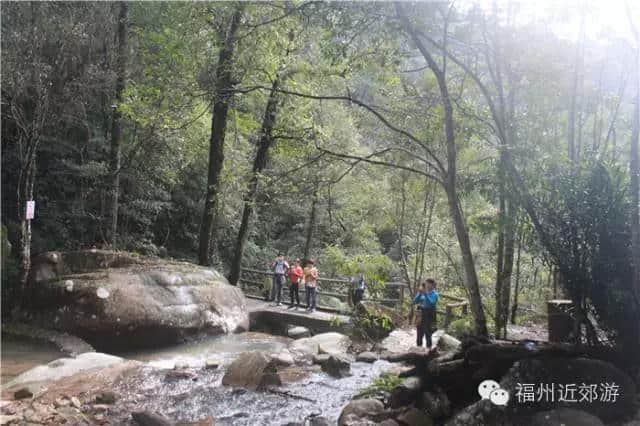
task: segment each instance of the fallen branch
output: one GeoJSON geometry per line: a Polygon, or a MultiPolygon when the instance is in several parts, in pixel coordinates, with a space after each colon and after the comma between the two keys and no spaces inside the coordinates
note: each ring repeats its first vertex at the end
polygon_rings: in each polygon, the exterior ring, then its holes
{"type": "Polygon", "coordinates": [[[302,400],[315,403],[317,401],[303,396],[293,394],[287,391],[280,391],[275,389],[269,388],[268,387],[267,392],[270,393],[275,394],[281,396],[287,397],[295,399],[302,400]]]}

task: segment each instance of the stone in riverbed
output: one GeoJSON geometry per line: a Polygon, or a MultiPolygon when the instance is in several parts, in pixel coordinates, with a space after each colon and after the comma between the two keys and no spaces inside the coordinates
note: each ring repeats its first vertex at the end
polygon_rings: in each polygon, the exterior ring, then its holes
{"type": "Polygon", "coordinates": [[[220,364],[218,360],[214,359],[210,359],[206,361],[205,365],[205,369],[213,370],[218,369],[220,364]]]}
{"type": "Polygon", "coordinates": [[[51,382],[88,370],[100,368],[104,368],[122,363],[126,360],[122,358],[102,353],[88,352],[79,355],[74,358],[63,358],[53,361],[46,365],[41,365],[26,371],[8,382],[3,384],[3,388],[8,389],[23,385],[30,384],[45,382],[51,382]]]}
{"type": "Polygon", "coordinates": [[[138,425],[143,426],[173,426],[173,422],[172,422],[167,418],[159,414],[152,412],[146,411],[141,412],[135,412],[131,414],[132,418],[138,425]]]}
{"type": "Polygon", "coordinates": [[[70,398],[71,404],[72,406],[78,409],[81,409],[82,406],[80,400],[76,397],[72,397],[70,398]]]}
{"type": "Polygon", "coordinates": [[[24,399],[33,397],[34,391],[35,390],[27,386],[21,388],[14,392],[14,399],[18,400],[19,399],[24,399]]]}
{"type": "Polygon", "coordinates": [[[338,426],[346,426],[348,421],[352,421],[353,418],[366,419],[381,413],[384,411],[384,404],[376,399],[368,398],[366,399],[359,399],[351,401],[343,408],[338,421],[338,426]]]}
{"type": "Polygon", "coordinates": [[[218,271],[189,263],[142,257],[130,253],[96,250],[45,254],[34,258],[30,280],[32,292],[29,296],[33,310],[34,322],[74,334],[89,340],[100,350],[121,345],[153,346],[157,344],[179,342],[188,334],[204,331],[211,333],[225,333],[248,330],[249,321],[244,293],[238,288],[230,285],[218,271]],[[73,292],[66,291],[68,279],[73,281],[73,292]]]}
{"type": "Polygon", "coordinates": [[[300,326],[293,326],[289,328],[288,327],[287,333],[288,337],[295,339],[310,337],[311,335],[310,331],[308,328],[300,326]]]}
{"type": "Polygon", "coordinates": [[[117,398],[116,394],[112,391],[106,390],[107,391],[103,391],[96,396],[96,398],[95,402],[98,404],[113,404],[116,402],[117,398]]]}
{"type": "Polygon", "coordinates": [[[320,353],[333,354],[345,354],[351,344],[351,339],[347,336],[343,334],[335,332],[329,332],[327,333],[318,334],[312,337],[298,339],[292,342],[289,348],[293,351],[308,353],[312,355],[320,353]]]}
{"type": "Polygon", "coordinates": [[[222,380],[222,385],[253,390],[262,389],[270,385],[280,385],[281,381],[277,373],[276,364],[266,352],[255,351],[257,352],[245,352],[240,354],[229,366],[222,380]]]}
{"type": "Polygon", "coordinates": [[[434,340],[437,339],[437,347],[441,353],[455,353],[459,349],[461,345],[461,341],[450,335],[445,333],[441,330],[439,330],[434,333],[434,340]]]}
{"type": "Polygon", "coordinates": [[[412,407],[397,417],[397,420],[401,423],[408,426],[433,426],[433,421],[430,416],[426,413],[414,407],[412,407]]]}
{"type": "Polygon", "coordinates": [[[167,372],[165,376],[165,380],[169,381],[186,380],[192,380],[196,379],[195,374],[187,370],[182,369],[178,370],[174,369],[167,372]]]}
{"type": "Polygon", "coordinates": [[[294,364],[294,359],[292,355],[289,351],[284,350],[279,353],[272,355],[271,357],[275,364],[279,366],[289,366],[294,364]]]}
{"type": "Polygon", "coordinates": [[[402,383],[394,388],[391,393],[390,400],[390,404],[391,408],[398,408],[409,405],[417,399],[422,388],[422,378],[413,376],[403,379],[402,383]]]}
{"type": "Polygon", "coordinates": [[[346,377],[351,375],[350,369],[350,365],[349,361],[345,358],[341,356],[337,355],[328,355],[328,359],[324,363],[320,364],[323,371],[325,372],[333,377],[340,378],[346,377]]]}

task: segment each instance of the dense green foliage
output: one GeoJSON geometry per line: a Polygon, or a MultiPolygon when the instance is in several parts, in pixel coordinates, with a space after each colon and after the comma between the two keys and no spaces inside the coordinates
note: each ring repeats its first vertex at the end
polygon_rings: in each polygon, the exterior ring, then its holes
{"type": "MultiPolygon", "coordinates": [[[[611,337],[635,335],[638,327],[623,320],[640,313],[633,286],[629,173],[634,79],[633,44],[625,35],[565,37],[528,19],[526,12],[432,3],[407,5],[409,18],[403,21],[393,3],[274,3],[246,3],[237,38],[232,72],[233,80],[214,239],[213,265],[228,272],[245,201],[254,206],[242,265],[264,268],[280,250],[290,258],[303,257],[306,246],[324,276],[365,276],[372,292],[389,281],[407,280],[414,284],[430,276],[438,278],[441,291],[467,297],[465,265],[451,215],[451,199],[439,180],[450,166],[451,155],[443,130],[446,117],[437,80],[407,29],[414,28],[443,72],[452,100],[458,199],[489,324],[496,320],[496,292],[503,282],[517,298],[518,319],[534,318],[545,311],[544,300],[565,293],[594,313],[611,337]],[[265,169],[258,174],[257,196],[246,198],[270,89],[277,78],[280,83],[277,115],[265,169]],[[532,223],[532,209],[540,224],[532,223]]],[[[112,115],[116,108],[123,116],[118,249],[196,261],[206,187],[216,66],[235,4],[228,2],[190,3],[130,3],[126,87],[121,104],[114,105],[117,6],[109,3],[15,3],[3,4],[2,39],[2,219],[17,260],[21,229],[18,178],[24,172],[28,135],[38,134],[32,252],[108,246],[109,148],[112,115]],[[23,125],[42,109],[41,127],[23,125]]],[[[9,277],[13,267],[3,267],[3,297],[16,280],[9,277]]]]}

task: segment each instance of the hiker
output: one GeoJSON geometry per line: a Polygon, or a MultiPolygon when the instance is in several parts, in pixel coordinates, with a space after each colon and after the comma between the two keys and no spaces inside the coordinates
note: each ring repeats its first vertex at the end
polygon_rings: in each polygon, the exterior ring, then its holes
{"type": "Polygon", "coordinates": [[[432,342],[431,335],[436,322],[436,307],[439,297],[436,287],[437,285],[434,279],[430,278],[421,284],[418,292],[413,301],[413,305],[418,305],[418,309],[420,310],[420,317],[417,326],[417,346],[420,347],[422,346],[423,337],[426,337],[426,347],[431,350],[432,342]]]}
{"type": "Polygon", "coordinates": [[[353,298],[353,303],[354,307],[358,305],[362,301],[365,290],[365,280],[364,275],[360,275],[360,277],[356,277],[351,281],[354,283],[353,298]]]}
{"type": "Polygon", "coordinates": [[[299,292],[299,284],[303,275],[303,270],[300,265],[300,259],[295,259],[293,266],[289,267],[288,275],[290,283],[290,305],[288,309],[294,308],[294,297],[295,295],[296,304],[295,308],[297,309],[300,307],[299,292]]]}
{"type": "Polygon", "coordinates": [[[283,253],[279,253],[277,257],[271,266],[271,270],[274,272],[272,284],[271,301],[276,301],[277,305],[281,305],[281,295],[282,287],[285,281],[285,276],[289,268],[288,263],[284,259],[283,253]]]}
{"type": "Polygon", "coordinates": [[[309,312],[314,312],[316,307],[316,293],[317,285],[318,271],[313,260],[307,260],[305,267],[303,271],[303,282],[305,286],[306,293],[307,309],[305,309],[309,312]]]}

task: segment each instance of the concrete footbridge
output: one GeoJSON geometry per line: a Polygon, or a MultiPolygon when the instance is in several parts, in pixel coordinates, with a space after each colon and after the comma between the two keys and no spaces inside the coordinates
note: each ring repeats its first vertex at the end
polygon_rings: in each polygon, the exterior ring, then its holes
{"type": "Polygon", "coordinates": [[[273,331],[277,331],[286,336],[289,328],[293,326],[300,326],[311,330],[313,334],[334,331],[338,331],[342,332],[347,331],[351,324],[351,318],[347,315],[319,310],[312,312],[307,312],[304,307],[296,309],[288,309],[289,304],[276,305],[272,302],[268,302],[249,296],[247,298],[247,306],[250,314],[251,330],[259,330],[263,329],[273,331]]]}

